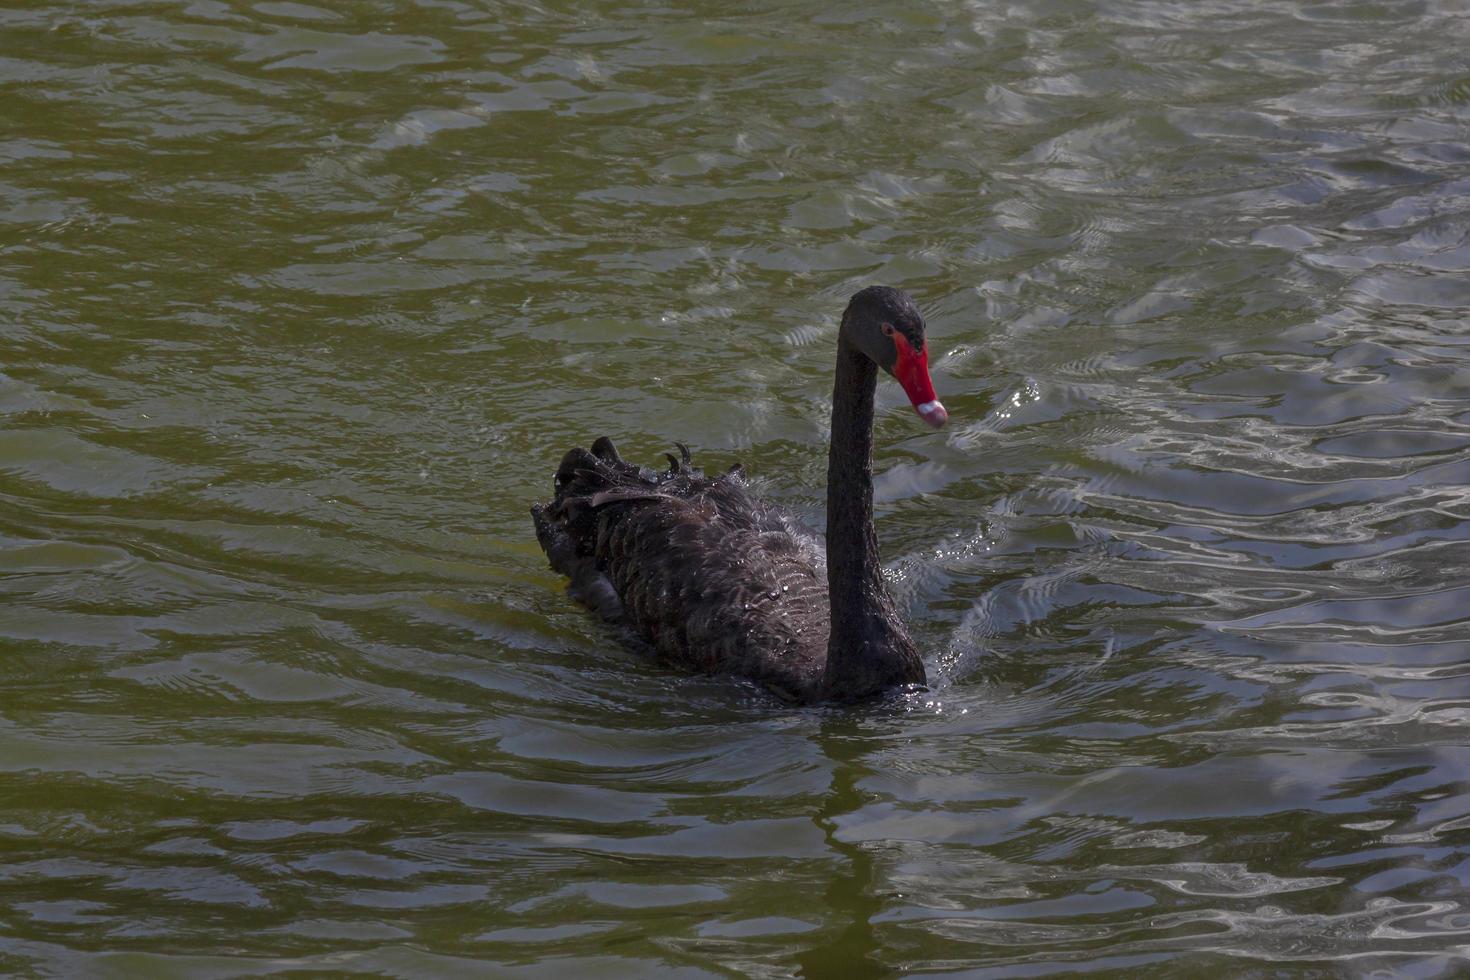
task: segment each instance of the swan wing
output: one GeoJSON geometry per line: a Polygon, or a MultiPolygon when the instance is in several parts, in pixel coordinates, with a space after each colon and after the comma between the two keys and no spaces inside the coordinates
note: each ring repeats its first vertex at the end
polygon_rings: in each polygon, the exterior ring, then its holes
{"type": "Polygon", "coordinates": [[[673,457],[669,472],[656,474],[625,462],[613,452],[597,453],[601,439],[592,453],[573,449],[558,472],[558,495],[549,505],[535,510],[539,537],[554,567],[570,576],[578,598],[607,615],[609,595],[616,597],[619,617],[656,649],[661,659],[698,671],[746,676],[794,700],[806,700],[820,677],[829,624],[825,569],[810,537],[797,534],[794,518],[751,499],[737,468],[711,480],[673,457]]]}

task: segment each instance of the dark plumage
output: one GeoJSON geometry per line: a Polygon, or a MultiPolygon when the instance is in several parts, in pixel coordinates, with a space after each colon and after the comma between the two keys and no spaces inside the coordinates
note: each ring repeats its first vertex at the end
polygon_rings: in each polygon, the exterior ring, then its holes
{"type": "Polygon", "coordinates": [[[925,683],[924,668],[883,583],[872,521],[871,444],[877,366],[898,377],[922,417],[937,428],[948,417],[929,384],[923,319],[906,293],[886,287],[871,287],[856,294],[846,310],[839,335],[829,468],[827,545],[789,515],[748,495],[739,465],[712,479],[691,467],[687,448],[661,473],[623,461],[609,438],[567,452],[556,473],[554,500],[531,508],[538,539],[554,569],[570,577],[572,594],[608,619],[625,623],[654,647],[662,661],[690,670],[746,676],[791,701],[862,698],[899,685],[925,683]]]}

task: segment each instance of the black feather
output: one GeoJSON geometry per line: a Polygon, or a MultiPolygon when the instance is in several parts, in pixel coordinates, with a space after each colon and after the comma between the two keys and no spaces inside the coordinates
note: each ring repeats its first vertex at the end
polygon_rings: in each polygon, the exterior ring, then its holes
{"type": "Polygon", "coordinates": [[[703,672],[739,674],[758,681],[787,699],[814,700],[821,677],[829,629],[824,558],[819,539],[788,516],[748,496],[738,464],[713,480],[694,467],[688,448],[679,444],[680,459],[670,454],[671,469],[649,481],[646,469],[625,463],[605,437],[588,451],[572,449],[558,469],[555,498],[547,506],[531,508],[538,536],[553,568],[572,579],[571,592],[606,618],[619,619],[653,647],[662,661],[703,672]]]}

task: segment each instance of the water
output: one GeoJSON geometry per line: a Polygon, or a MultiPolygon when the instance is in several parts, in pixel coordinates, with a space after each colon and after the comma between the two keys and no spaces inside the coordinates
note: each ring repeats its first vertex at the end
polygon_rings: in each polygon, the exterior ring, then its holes
{"type": "Polygon", "coordinates": [[[1462,2],[1185,2],[587,4],[118,2],[32,4],[0,15],[0,973],[219,976],[313,972],[416,976],[1029,976],[1074,969],[1133,976],[1463,976],[1470,942],[1470,493],[1470,23],[1462,2]],[[924,304],[950,429],[929,433],[890,384],[880,392],[878,527],[893,584],[934,680],[926,696],[857,708],[793,710],[738,682],[670,674],[640,659],[568,600],[537,550],[527,515],[564,449],[605,433],[650,463],[681,438],[711,467],[742,459],[764,493],[820,523],[835,319],[850,292],[872,281],[905,286],[924,304]]]}

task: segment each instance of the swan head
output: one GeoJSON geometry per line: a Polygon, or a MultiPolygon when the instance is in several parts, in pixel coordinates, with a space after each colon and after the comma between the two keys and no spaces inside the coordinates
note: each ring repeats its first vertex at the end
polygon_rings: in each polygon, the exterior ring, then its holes
{"type": "Polygon", "coordinates": [[[870,286],[854,294],[843,316],[841,331],[846,340],[899,382],[919,416],[933,428],[941,428],[947,420],[949,414],[935,394],[928,368],[928,355],[924,320],[912,298],[903,290],[886,286],[870,286]]]}

